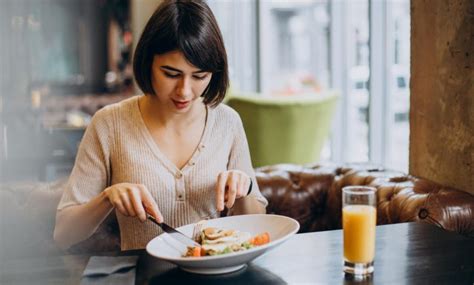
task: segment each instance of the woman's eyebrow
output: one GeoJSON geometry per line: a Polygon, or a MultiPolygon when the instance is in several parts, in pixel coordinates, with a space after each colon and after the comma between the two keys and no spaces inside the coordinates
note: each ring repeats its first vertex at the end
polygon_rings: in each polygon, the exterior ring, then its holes
{"type": "Polygon", "coordinates": [[[164,66],[160,66],[160,68],[168,70],[182,73],[182,71],[180,70],[167,65],[162,65],[164,66]]]}
{"type": "MultiPolygon", "coordinates": [[[[166,65],[162,65],[161,67],[160,65],[160,68],[165,69],[171,71],[183,73],[183,71],[179,69],[166,65]]],[[[201,70],[196,70],[198,71],[194,71],[193,74],[199,73],[203,73],[207,71],[201,70]]]]}

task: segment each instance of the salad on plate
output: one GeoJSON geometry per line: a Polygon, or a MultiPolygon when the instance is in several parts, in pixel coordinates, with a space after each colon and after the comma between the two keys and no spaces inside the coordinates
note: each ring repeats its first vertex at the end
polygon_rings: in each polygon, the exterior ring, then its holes
{"type": "Polygon", "coordinates": [[[184,257],[195,257],[219,255],[242,251],[266,244],[270,242],[270,236],[268,232],[266,232],[253,236],[250,233],[246,232],[229,229],[223,229],[211,227],[208,227],[198,231],[195,235],[195,240],[202,246],[188,247],[187,251],[184,255],[184,257]]]}

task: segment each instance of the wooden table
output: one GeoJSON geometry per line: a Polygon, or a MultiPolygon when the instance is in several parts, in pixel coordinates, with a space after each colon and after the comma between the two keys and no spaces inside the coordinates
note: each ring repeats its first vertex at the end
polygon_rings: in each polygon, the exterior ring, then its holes
{"type": "MultiPolygon", "coordinates": [[[[474,284],[474,239],[445,231],[435,226],[419,223],[405,223],[377,227],[375,273],[371,279],[362,281],[352,280],[342,273],[342,231],[340,230],[302,234],[298,234],[280,246],[253,261],[246,269],[233,273],[214,276],[204,276],[187,273],[180,270],[175,265],[150,257],[144,250],[127,252],[126,255],[141,255],[137,266],[136,284],[160,284],[175,283],[198,284],[281,284],[289,283],[328,284],[474,284]]],[[[79,284],[81,276],[90,256],[82,255],[57,256],[21,258],[1,263],[0,284],[79,284]]],[[[111,253],[110,255],[122,255],[125,253],[111,253]]]]}

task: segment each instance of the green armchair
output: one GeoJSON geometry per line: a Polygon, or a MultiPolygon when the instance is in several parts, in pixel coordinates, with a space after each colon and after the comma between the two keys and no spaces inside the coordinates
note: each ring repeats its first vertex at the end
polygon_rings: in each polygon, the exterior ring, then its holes
{"type": "Polygon", "coordinates": [[[228,105],[236,110],[241,116],[248,140],[253,166],[257,167],[280,163],[292,163],[301,164],[318,162],[324,142],[328,136],[338,97],[334,91],[322,94],[300,95],[273,97],[267,97],[256,94],[231,94],[226,101],[228,105]]]}

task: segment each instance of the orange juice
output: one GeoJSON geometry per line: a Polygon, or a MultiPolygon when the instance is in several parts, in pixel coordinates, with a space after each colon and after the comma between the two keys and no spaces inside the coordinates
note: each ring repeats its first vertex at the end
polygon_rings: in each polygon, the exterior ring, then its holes
{"type": "Polygon", "coordinates": [[[368,205],[348,205],[343,208],[343,227],[344,249],[344,259],[352,263],[368,263],[374,261],[375,247],[375,237],[376,215],[376,208],[368,205]]]}

